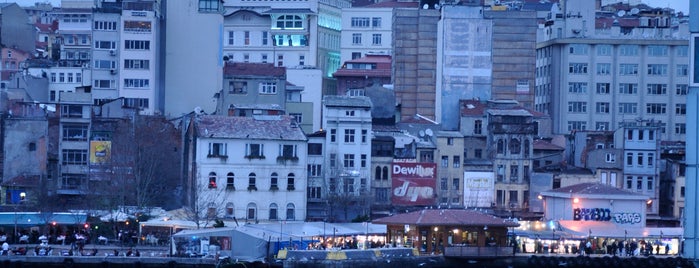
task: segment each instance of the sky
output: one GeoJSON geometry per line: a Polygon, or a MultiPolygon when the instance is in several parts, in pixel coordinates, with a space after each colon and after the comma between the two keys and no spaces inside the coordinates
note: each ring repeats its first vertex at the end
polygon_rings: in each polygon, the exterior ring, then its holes
{"type": "MultiPolygon", "coordinates": [[[[688,14],[689,8],[689,4],[690,0],[640,0],[650,6],[657,7],[669,7],[673,8],[677,11],[681,11],[685,14],[688,14]]],[[[50,2],[54,6],[59,6],[61,1],[59,0],[0,0],[0,2],[10,3],[15,2],[22,6],[31,6],[35,4],[33,3],[40,2],[50,2]]]]}

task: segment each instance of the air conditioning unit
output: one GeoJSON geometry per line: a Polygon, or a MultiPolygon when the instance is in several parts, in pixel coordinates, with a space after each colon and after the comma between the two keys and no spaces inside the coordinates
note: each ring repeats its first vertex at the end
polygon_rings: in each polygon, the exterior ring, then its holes
{"type": "Polygon", "coordinates": [[[114,75],[115,73],[116,75],[117,71],[116,69],[112,69],[111,68],[110,73],[114,75]]]}
{"type": "Polygon", "coordinates": [[[114,50],[110,50],[109,54],[112,56],[115,56],[116,55],[116,51],[114,50]]]}

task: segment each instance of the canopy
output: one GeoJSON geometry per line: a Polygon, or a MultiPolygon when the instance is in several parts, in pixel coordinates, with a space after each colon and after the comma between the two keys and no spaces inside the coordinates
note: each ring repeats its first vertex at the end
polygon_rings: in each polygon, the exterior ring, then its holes
{"type": "Polygon", "coordinates": [[[68,225],[85,224],[87,219],[87,214],[83,213],[53,213],[31,212],[4,212],[0,214],[0,225],[36,226],[52,223],[68,225]]]}
{"type": "Polygon", "coordinates": [[[561,228],[580,238],[585,238],[590,236],[616,238],[648,238],[652,237],[656,238],[663,237],[680,237],[683,233],[682,228],[672,228],[666,227],[662,228],[650,227],[624,227],[611,222],[595,221],[573,221],[568,220],[564,221],[559,221],[561,228]]]}

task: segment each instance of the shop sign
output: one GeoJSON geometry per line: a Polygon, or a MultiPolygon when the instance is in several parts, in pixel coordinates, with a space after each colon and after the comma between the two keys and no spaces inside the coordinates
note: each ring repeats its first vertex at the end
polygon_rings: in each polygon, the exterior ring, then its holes
{"type": "Polygon", "coordinates": [[[641,221],[641,214],[639,213],[615,213],[613,216],[614,222],[621,224],[631,224],[640,223],[641,221]]]}
{"type": "Polygon", "coordinates": [[[573,220],[578,221],[610,221],[612,217],[611,218],[611,213],[610,209],[606,208],[575,208],[573,212],[573,220]]]}

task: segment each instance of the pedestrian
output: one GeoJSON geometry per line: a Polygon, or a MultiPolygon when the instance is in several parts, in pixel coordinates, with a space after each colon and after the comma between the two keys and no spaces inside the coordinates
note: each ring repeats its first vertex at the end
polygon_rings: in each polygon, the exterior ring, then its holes
{"type": "Polygon", "coordinates": [[[668,243],[667,245],[666,243],[664,255],[665,254],[666,256],[669,252],[670,247],[668,243]]]}
{"type": "Polygon", "coordinates": [[[659,255],[660,253],[660,245],[656,245],[656,247],[655,252],[656,250],[656,255],[659,255]]]}

